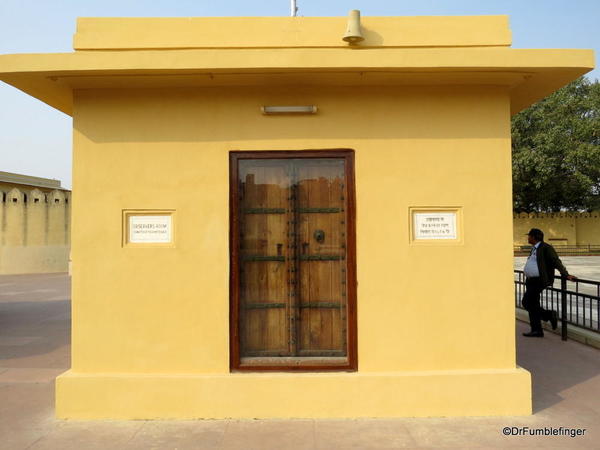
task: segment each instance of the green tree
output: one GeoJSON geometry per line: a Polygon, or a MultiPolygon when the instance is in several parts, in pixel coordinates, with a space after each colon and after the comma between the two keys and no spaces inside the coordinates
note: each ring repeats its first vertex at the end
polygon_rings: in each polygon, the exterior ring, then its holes
{"type": "Polygon", "coordinates": [[[581,77],[543,100],[514,116],[512,122],[513,208],[517,212],[575,210],[590,210],[600,208],[600,84],[597,80],[592,82],[585,77],[581,77]]]}

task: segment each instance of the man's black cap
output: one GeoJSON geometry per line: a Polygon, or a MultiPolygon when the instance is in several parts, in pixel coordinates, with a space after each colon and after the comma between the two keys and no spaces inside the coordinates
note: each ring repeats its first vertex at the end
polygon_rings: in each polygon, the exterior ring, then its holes
{"type": "Polygon", "coordinates": [[[534,237],[535,239],[539,240],[543,240],[544,234],[541,229],[533,228],[525,235],[530,235],[534,237]]]}

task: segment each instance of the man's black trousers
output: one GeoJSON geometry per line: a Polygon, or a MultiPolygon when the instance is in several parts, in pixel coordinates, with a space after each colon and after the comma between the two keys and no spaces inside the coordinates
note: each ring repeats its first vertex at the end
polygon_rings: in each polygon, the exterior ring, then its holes
{"type": "Polygon", "coordinates": [[[542,331],[541,320],[548,321],[551,317],[551,310],[547,310],[543,309],[540,303],[540,296],[545,287],[543,285],[540,277],[532,277],[526,279],[526,289],[522,299],[522,306],[528,311],[531,330],[535,332],[542,331]]]}

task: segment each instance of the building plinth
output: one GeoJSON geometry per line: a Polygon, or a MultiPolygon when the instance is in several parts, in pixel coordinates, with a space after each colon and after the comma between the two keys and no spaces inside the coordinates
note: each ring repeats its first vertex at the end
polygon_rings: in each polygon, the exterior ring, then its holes
{"type": "Polygon", "coordinates": [[[159,419],[294,418],[357,418],[457,416],[531,415],[531,384],[529,372],[519,368],[502,370],[477,370],[383,373],[337,373],[297,374],[289,373],[202,375],[139,375],[131,374],[115,375],[65,373],[57,379],[57,417],[87,419],[159,419]]]}

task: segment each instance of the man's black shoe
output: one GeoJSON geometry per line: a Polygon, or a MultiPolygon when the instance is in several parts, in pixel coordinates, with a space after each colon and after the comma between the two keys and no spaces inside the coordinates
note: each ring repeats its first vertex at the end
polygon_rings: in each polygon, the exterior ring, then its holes
{"type": "Polygon", "coordinates": [[[532,332],[522,333],[523,336],[528,337],[544,337],[544,335],[543,331],[530,331],[532,332]]]}
{"type": "Polygon", "coordinates": [[[552,309],[550,319],[551,325],[553,330],[556,330],[557,328],[558,319],[557,312],[553,310],[552,309]]]}

